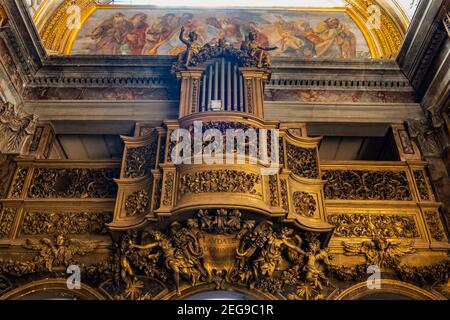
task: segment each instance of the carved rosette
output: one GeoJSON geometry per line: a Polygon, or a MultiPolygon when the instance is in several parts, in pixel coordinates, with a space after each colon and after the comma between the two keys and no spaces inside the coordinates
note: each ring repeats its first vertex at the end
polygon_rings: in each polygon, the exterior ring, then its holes
{"type": "Polygon", "coordinates": [[[293,202],[295,210],[295,212],[299,215],[305,216],[308,217],[313,217],[316,211],[317,207],[317,203],[313,196],[311,194],[304,192],[294,192],[293,195],[293,202]]]}
{"type": "Polygon", "coordinates": [[[125,203],[125,209],[126,215],[131,217],[133,216],[142,215],[146,213],[149,207],[149,200],[150,202],[149,196],[147,192],[143,190],[139,190],[141,191],[136,191],[129,195],[125,203]]]}
{"type": "Polygon", "coordinates": [[[28,169],[26,168],[18,168],[17,171],[16,176],[12,185],[10,195],[11,198],[20,198],[22,194],[23,189],[28,171],[28,169]]]}
{"type": "Polygon", "coordinates": [[[346,238],[361,237],[366,237],[381,236],[387,238],[419,238],[420,236],[419,231],[413,216],[399,215],[376,215],[364,213],[357,213],[351,214],[342,213],[338,214],[332,214],[328,215],[328,222],[335,226],[334,236],[346,238]]]}
{"type": "Polygon", "coordinates": [[[0,238],[7,238],[9,235],[11,231],[14,221],[16,212],[16,208],[3,208],[3,209],[0,213],[0,238]]]}
{"type": "Polygon", "coordinates": [[[426,213],[425,211],[425,219],[432,239],[436,241],[445,241],[446,239],[445,232],[442,225],[441,220],[438,213],[436,212],[431,211],[427,211],[426,213]]]}
{"type": "Polygon", "coordinates": [[[376,171],[354,170],[326,170],[323,175],[323,180],[327,180],[325,187],[325,198],[329,200],[392,200],[411,201],[413,199],[406,172],[402,171],[398,172],[390,171],[376,171]]]}
{"type": "Polygon", "coordinates": [[[26,212],[23,219],[20,230],[21,234],[30,235],[68,234],[106,234],[107,232],[105,224],[110,223],[112,220],[113,213],[108,211],[102,212],[71,212],[26,212]]]}
{"type": "Polygon", "coordinates": [[[316,149],[298,147],[287,142],[287,161],[289,170],[294,174],[299,177],[311,179],[319,179],[319,171],[318,166],[317,153],[316,149]]]}

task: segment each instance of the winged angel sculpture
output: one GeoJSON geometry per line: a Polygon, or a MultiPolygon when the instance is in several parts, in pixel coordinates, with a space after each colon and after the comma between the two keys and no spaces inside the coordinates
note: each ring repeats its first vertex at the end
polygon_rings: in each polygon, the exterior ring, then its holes
{"type": "Polygon", "coordinates": [[[400,262],[398,259],[408,254],[414,253],[413,243],[404,244],[399,242],[388,241],[386,238],[375,236],[372,240],[359,243],[344,242],[344,246],[345,254],[352,256],[363,254],[366,258],[367,262],[372,265],[376,265],[381,268],[391,268],[397,266],[400,262]]]}
{"type": "Polygon", "coordinates": [[[65,235],[59,234],[61,235],[56,236],[56,241],[54,242],[50,239],[46,238],[38,240],[27,239],[25,247],[29,249],[38,250],[40,255],[36,259],[44,264],[47,271],[52,272],[54,267],[63,266],[67,266],[74,263],[74,257],[77,255],[81,256],[93,251],[98,246],[98,242],[88,241],[83,241],[75,239],[67,239],[65,235]]]}

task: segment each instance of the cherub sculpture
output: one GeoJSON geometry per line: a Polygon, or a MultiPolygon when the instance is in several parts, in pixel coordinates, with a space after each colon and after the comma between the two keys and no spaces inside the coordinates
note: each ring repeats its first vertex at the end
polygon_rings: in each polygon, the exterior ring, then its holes
{"type": "Polygon", "coordinates": [[[304,268],[306,272],[306,280],[315,288],[321,290],[323,289],[323,284],[324,282],[327,286],[329,282],[322,269],[323,264],[327,265],[331,264],[332,257],[329,253],[327,249],[320,249],[320,241],[316,240],[309,243],[307,252],[305,252],[306,258],[306,264],[304,268]]]}
{"type": "Polygon", "coordinates": [[[255,31],[251,31],[246,38],[246,40],[242,42],[241,46],[241,50],[247,53],[251,57],[256,58],[258,62],[257,67],[270,67],[270,56],[267,52],[275,50],[279,47],[273,46],[275,47],[261,47],[257,42],[257,34],[255,31]]]}
{"type": "Polygon", "coordinates": [[[183,64],[187,67],[193,65],[193,57],[199,53],[201,48],[201,44],[198,41],[198,34],[194,31],[190,31],[187,38],[184,38],[185,27],[182,27],[180,33],[179,38],[182,43],[186,45],[186,49],[185,52],[181,53],[178,58],[179,64],[183,64]]]}
{"type": "Polygon", "coordinates": [[[407,254],[414,253],[413,243],[405,244],[398,242],[389,242],[386,238],[378,236],[374,236],[373,240],[365,241],[358,243],[344,242],[345,254],[353,256],[361,254],[365,255],[367,262],[372,265],[376,265],[380,268],[387,268],[397,266],[399,263],[399,258],[407,254]]]}
{"type": "Polygon", "coordinates": [[[56,236],[56,240],[54,244],[52,240],[46,238],[38,240],[27,239],[25,247],[29,249],[39,250],[39,255],[38,259],[42,259],[47,270],[47,271],[51,272],[55,266],[67,266],[73,263],[74,256],[79,255],[84,255],[93,251],[99,243],[91,241],[84,241],[73,239],[67,240],[65,235],[61,234],[56,236]]]}

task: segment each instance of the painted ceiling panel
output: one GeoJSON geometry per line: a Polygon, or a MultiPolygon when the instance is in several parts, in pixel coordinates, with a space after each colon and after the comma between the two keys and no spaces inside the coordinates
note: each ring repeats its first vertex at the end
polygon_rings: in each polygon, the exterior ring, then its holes
{"type": "Polygon", "coordinates": [[[34,19],[44,44],[51,54],[120,55],[176,55],[185,48],[178,39],[181,26],[185,27],[186,31],[195,30],[200,36],[200,42],[215,42],[220,37],[235,45],[239,45],[249,31],[256,31],[261,45],[279,47],[272,55],[302,58],[334,58],[338,59],[371,58],[394,58],[400,47],[409,21],[420,0],[369,0],[317,0],[313,1],[299,0],[249,0],[245,1],[227,0],[227,10],[221,2],[213,3],[202,0],[114,0],[43,0],[38,6],[34,0],[34,19]]]}

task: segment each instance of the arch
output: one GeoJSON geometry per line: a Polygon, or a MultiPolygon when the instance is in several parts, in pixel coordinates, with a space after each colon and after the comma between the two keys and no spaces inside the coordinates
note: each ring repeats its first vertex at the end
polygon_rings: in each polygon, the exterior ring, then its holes
{"type": "Polygon", "coordinates": [[[428,291],[416,286],[403,282],[395,280],[385,279],[381,279],[381,289],[377,290],[372,290],[367,288],[367,282],[362,282],[351,287],[345,290],[336,297],[335,300],[358,300],[367,297],[376,293],[377,294],[383,293],[386,294],[392,294],[401,296],[416,300],[446,300],[441,296],[435,293],[428,291]]]}
{"type": "MultiPolygon", "coordinates": [[[[177,295],[175,290],[168,292],[164,292],[160,295],[154,298],[161,300],[184,300],[192,296],[207,292],[217,291],[215,288],[215,284],[201,284],[194,287],[188,286],[181,288],[181,295],[177,295]]],[[[250,298],[252,300],[279,300],[281,297],[265,292],[257,290],[251,290],[244,286],[236,285],[225,285],[227,286],[219,291],[234,292],[250,298]]]]}
{"type": "Polygon", "coordinates": [[[85,300],[105,300],[105,297],[96,290],[91,287],[81,283],[81,288],[72,290],[67,287],[67,279],[44,279],[29,283],[7,292],[2,297],[1,295],[0,300],[18,300],[27,299],[27,297],[41,293],[58,293],[67,295],[71,296],[76,299],[85,300]]]}

